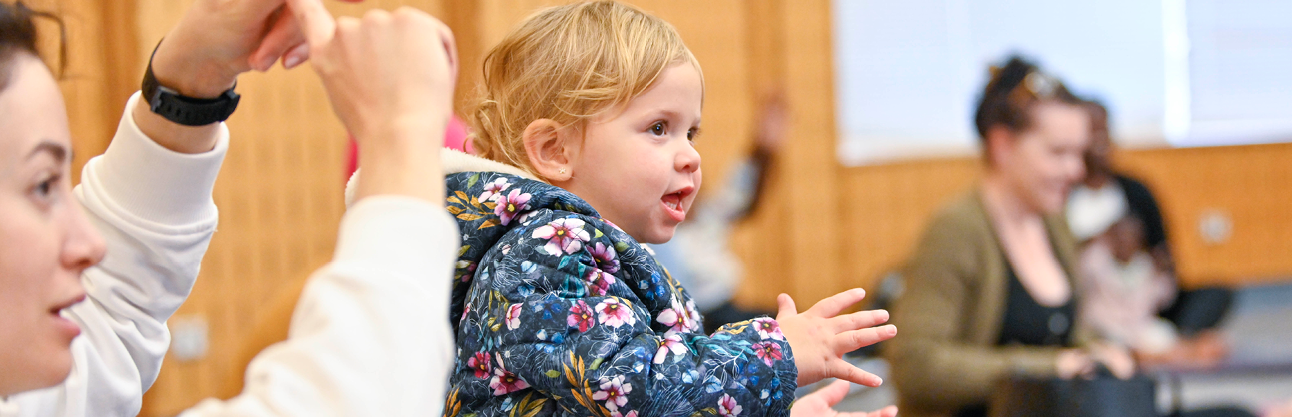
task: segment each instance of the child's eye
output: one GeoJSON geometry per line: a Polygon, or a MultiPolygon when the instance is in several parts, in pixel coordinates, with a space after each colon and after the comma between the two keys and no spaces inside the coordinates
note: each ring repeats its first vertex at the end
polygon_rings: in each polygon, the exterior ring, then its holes
{"type": "Polygon", "coordinates": [[[698,136],[699,132],[699,130],[695,128],[691,128],[693,129],[688,130],[687,135],[688,140],[694,141],[697,136],[698,136]]]}
{"type": "Polygon", "coordinates": [[[655,135],[660,136],[664,135],[667,131],[667,125],[663,122],[655,122],[649,129],[650,132],[655,135]]]}

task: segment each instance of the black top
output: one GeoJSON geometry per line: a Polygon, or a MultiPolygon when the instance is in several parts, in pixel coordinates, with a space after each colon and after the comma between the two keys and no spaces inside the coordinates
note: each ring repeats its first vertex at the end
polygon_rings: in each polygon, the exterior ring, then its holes
{"type": "MultiPolygon", "coordinates": [[[[1069,346],[1071,339],[1073,318],[1076,312],[1075,296],[1059,307],[1050,307],[1039,304],[1026,289],[1018,278],[1012,266],[1007,260],[1005,268],[1009,283],[1005,314],[1000,336],[997,346],[1019,345],[1030,346],[1069,346]]],[[[987,408],[984,404],[962,408],[955,417],[987,417],[987,408]]]]}
{"type": "Polygon", "coordinates": [[[1019,280],[1012,267],[1007,267],[1007,274],[1009,282],[1009,289],[1001,335],[997,343],[1001,346],[1012,345],[1039,346],[1069,346],[1073,318],[1075,314],[1075,297],[1070,297],[1065,304],[1055,307],[1043,306],[1036,301],[1019,280]]]}

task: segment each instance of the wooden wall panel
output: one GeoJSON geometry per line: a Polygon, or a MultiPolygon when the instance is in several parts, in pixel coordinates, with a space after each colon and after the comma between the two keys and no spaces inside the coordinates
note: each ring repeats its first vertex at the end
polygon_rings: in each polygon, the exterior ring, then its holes
{"type": "Polygon", "coordinates": [[[1287,280],[1292,279],[1292,209],[1292,144],[1185,149],[1168,149],[1125,152],[1120,161],[1127,171],[1147,182],[1158,195],[1176,255],[1179,272],[1186,285],[1228,285],[1287,280]],[[1205,241],[1199,231],[1199,223],[1206,213],[1222,213],[1232,220],[1232,234],[1226,241],[1214,243],[1205,241]]]}

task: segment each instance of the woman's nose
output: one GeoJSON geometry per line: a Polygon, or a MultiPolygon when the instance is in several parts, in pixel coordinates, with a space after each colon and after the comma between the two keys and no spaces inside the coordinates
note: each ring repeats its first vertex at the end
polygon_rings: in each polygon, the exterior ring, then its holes
{"type": "Polygon", "coordinates": [[[77,206],[69,210],[67,235],[59,259],[65,268],[78,271],[86,269],[99,263],[106,254],[106,245],[103,238],[90,222],[81,207],[77,206]]]}

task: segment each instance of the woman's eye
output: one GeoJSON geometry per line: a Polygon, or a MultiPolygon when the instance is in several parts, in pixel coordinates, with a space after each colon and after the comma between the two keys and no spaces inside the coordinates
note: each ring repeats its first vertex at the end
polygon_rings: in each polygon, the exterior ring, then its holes
{"type": "Polygon", "coordinates": [[[35,197],[43,201],[49,200],[54,192],[57,185],[61,178],[59,175],[54,175],[46,178],[37,183],[32,189],[32,191],[35,197]]]}
{"type": "Polygon", "coordinates": [[[662,122],[657,122],[650,127],[650,132],[658,136],[665,134],[666,130],[666,125],[662,122]]]}

